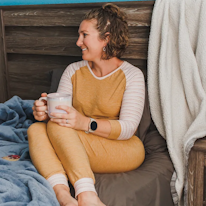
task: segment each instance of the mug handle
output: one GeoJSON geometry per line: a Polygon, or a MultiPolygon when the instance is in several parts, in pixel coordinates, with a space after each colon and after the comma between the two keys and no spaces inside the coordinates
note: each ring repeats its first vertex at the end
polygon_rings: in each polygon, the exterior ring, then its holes
{"type": "MultiPolygon", "coordinates": [[[[47,97],[40,97],[39,100],[40,101],[44,100],[47,101],[47,97]]],[[[48,110],[46,110],[45,111],[48,115],[48,110]]]]}

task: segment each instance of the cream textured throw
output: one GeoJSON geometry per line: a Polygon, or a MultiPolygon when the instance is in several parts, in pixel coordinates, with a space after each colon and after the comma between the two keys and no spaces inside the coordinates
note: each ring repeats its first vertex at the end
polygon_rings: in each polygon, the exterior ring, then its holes
{"type": "MultiPolygon", "coordinates": [[[[171,182],[173,197],[174,202],[179,205],[183,204],[181,200],[185,191],[185,198],[187,193],[187,181],[186,177],[188,158],[189,152],[195,141],[199,138],[206,136],[206,0],[156,0],[153,12],[150,37],[149,41],[148,64],[148,91],[152,117],[161,135],[167,140],[168,149],[175,168],[175,172],[171,182]]],[[[185,200],[184,205],[188,205],[185,200]]]]}

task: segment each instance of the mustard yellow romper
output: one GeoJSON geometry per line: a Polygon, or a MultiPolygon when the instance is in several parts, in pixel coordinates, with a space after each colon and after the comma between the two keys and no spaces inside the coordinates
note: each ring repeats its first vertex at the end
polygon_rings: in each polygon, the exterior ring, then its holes
{"type": "MultiPolygon", "coordinates": [[[[103,77],[96,77],[92,71],[87,61],[83,60],[69,65],[64,72],[60,81],[59,87],[57,92],[64,93],[69,93],[73,95],[72,103],[73,107],[83,115],[97,119],[104,119],[109,120],[111,127],[111,132],[108,138],[104,138],[90,133],[88,134],[84,131],[80,131],[65,127],[60,126],[50,121],[47,124],[42,122],[34,123],[28,130],[28,135],[30,155],[33,163],[41,175],[47,179],[58,174],[62,175],[74,185],[79,180],[86,178],[92,179],[95,184],[95,180],[93,172],[98,173],[113,173],[130,171],[140,166],[144,160],[145,154],[144,148],[140,139],[134,135],[140,121],[143,112],[145,92],[144,78],[142,72],[136,67],[125,61],[121,66],[111,73],[103,77]]],[[[55,180],[53,186],[59,183],[55,180]]]]}

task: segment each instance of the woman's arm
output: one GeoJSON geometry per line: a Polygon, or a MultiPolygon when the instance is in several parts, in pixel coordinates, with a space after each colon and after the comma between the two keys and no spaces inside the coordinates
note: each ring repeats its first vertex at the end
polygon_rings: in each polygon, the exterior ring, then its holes
{"type": "Polygon", "coordinates": [[[127,81],[127,85],[124,94],[121,107],[119,119],[118,121],[121,126],[121,132],[119,136],[118,135],[118,140],[123,140],[128,139],[132,137],[136,131],[139,125],[143,112],[145,100],[145,83],[144,76],[141,70],[136,68],[135,73],[129,71],[126,75],[127,81]]]}
{"type": "Polygon", "coordinates": [[[126,70],[124,70],[126,79],[126,89],[125,89],[122,101],[120,113],[119,120],[97,120],[98,125],[100,127],[93,133],[100,136],[105,137],[109,139],[113,139],[124,140],[128,139],[132,137],[136,131],[140,122],[143,113],[145,98],[145,83],[144,76],[140,69],[137,68],[131,65],[130,64],[126,70]]]}

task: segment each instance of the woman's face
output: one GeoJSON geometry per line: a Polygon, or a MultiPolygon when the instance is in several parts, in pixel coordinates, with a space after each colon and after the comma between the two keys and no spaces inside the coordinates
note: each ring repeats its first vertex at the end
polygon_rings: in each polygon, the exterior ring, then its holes
{"type": "Polygon", "coordinates": [[[102,55],[103,47],[106,46],[106,41],[104,40],[100,40],[99,36],[99,32],[95,29],[96,22],[95,18],[94,20],[85,20],[81,22],[78,33],[79,33],[79,37],[76,43],[81,49],[82,51],[82,57],[84,60],[93,61],[100,60],[102,55]]]}

